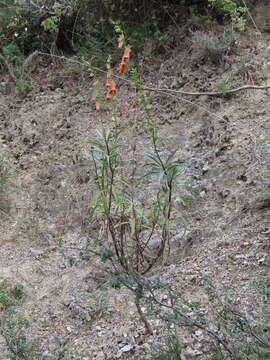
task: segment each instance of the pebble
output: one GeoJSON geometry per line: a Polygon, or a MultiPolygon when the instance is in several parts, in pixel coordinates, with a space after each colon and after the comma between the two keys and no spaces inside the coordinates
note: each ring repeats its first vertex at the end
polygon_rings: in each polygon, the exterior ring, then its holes
{"type": "Polygon", "coordinates": [[[241,254],[237,254],[239,255],[235,255],[235,259],[244,259],[245,257],[245,255],[241,254]]]}
{"type": "Polygon", "coordinates": [[[222,262],[224,262],[226,258],[226,255],[223,255],[219,257],[219,261],[222,262]]]}
{"type": "Polygon", "coordinates": [[[32,255],[35,256],[39,256],[45,253],[44,252],[43,250],[30,248],[29,250],[32,255]]]}
{"type": "Polygon", "coordinates": [[[126,345],[119,350],[122,352],[128,352],[134,347],[130,344],[129,344],[127,345],[126,345]]]}
{"type": "Polygon", "coordinates": [[[158,275],[155,275],[148,277],[148,280],[151,282],[157,282],[159,280],[159,276],[158,275]]]}

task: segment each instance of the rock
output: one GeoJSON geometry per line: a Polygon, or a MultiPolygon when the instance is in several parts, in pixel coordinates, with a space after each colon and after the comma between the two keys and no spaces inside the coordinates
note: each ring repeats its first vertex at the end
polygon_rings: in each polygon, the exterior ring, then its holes
{"type": "Polygon", "coordinates": [[[151,282],[157,282],[159,280],[159,276],[158,275],[155,275],[148,277],[148,280],[151,282]]]}
{"type": "Polygon", "coordinates": [[[235,254],[235,259],[244,259],[245,257],[245,255],[243,254],[237,254],[236,256],[235,254]]]}
{"type": "Polygon", "coordinates": [[[127,345],[126,345],[119,350],[122,352],[128,352],[134,347],[130,344],[129,344],[127,345]]]}
{"type": "Polygon", "coordinates": [[[226,258],[226,255],[221,255],[219,258],[219,260],[220,262],[224,262],[226,258]]]}
{"type": "Polygon", "coordinates": [[[32,255],[35,256],[40,256],[44,254],[44,251],[43,250],[30,248],[29,250],[32,255]]]}
{"type": "Polygon", "coordinates": [[[205,164],[202,169],[202,173],[204,174],[209,171],[210,168],[209,165],[205,164]]]}
{"type": "Polygon", "coordinates": [[[155,237],[151,238],[149,242],[148,243],[148,247],[152,249],[155,249],[159,247],[161,243],[161,239],[158,237],[153,238],[155,237]]]}
{"type": "Polygon", "coordinates": [[[199,194],[201,198],[204,198],[206,195],[206,190],[205,192],[204,190],[199,193],[199,194]]]}
{"type": "Polygon", "coordinates": [[[257,255],[257,260],[259,264],[262,264],[266,262],[266,259],[268,255],[267,253],[262,253],[257,255]]]}

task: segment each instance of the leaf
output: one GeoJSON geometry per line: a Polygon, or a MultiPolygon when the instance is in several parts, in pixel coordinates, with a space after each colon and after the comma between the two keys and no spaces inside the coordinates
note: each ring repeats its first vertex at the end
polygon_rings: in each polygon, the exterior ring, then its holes
{"type": "Polygon", "coordinates": [[[160,171],[158,170],[151,170],[147,172],[143,175],[142,176],[141,178],[148,177],[149,176],[156,175],[160,174],[160,171]]]}
{"type": "Polygon", "coordinates": [[[154,163],[155,165],[156,163],[156,166],[162,167],[162,163],[161,163],[159,158],[155,155],[151,153],[145,153],[146,157],[153,161],[153,163],[151,162],[146,164],[146,166],[154,163]]]}
{"type": "Polygon", "coordinates": [[[170,162],[171,161],[178,150],[180,148],[178,148],[172,152],[171,153],[168,157],[165,163],[165,164],[169,164],[170,162]]]}
{"type": "Polygon", "coordinates": [[[90,202],[90,206],[92,207],[91,211],[93,214],[96,210],[98,206],[97,207],[98,203],[99,198],[100,200],[101,193],[99,190],[98,193],[97,191],[91,199],[90,202]]]}
{"type": "Polygon", "coordinates": [[[110,281],[110,284],[112,288],[116,289],[120,289],[122,286],[121,279],[118,277],[117,276],[113,277],[110,281]]]}
{"type": "Polygon", "coordinates": [[[107,291],[108,289],[105,284],[107,283],[104,281],[103,281],[99,283],[97,287],[97,289],[101,290],[102,291],[107,291]]]}
{"type": "Polygon", "coordinates": [[[135,218],[131,218],[130,217],[129,222],[131,229],[131,235],[134,235],[136,231],[136,220],[135,218]]]}
{"type": "Polygon", "coordinates": [[[187,197],[183,196],[178,196],[178,195],[174,197],[176,201],[178,201],[186,207],[190,206],[189,205],[189,199],[187,197]]]}

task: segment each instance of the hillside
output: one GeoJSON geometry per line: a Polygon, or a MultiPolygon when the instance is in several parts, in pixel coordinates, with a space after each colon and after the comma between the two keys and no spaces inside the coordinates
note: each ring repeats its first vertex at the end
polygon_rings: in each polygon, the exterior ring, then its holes
{"type": "MultiPolygon", "coordinates": [[[[100,259],[84,254],[85,243],[101,231],[99,224],[89,214],[89,199],[94,194],[89,182],[92,170],[82,154],[97,129],[111,127],[111,109],[109,105],[97,111],[91,97],[93,82],[85,77],[58,75],[62,65],[57,63],[51,75],[45,74],[40,56],[39,71],[33,80],[34,88],[24,95],[19,95],[13,87],[9,93],[0,95],[0,124],[1,148],[6,155],[12,171],[9,187],[2,199],[0,224],[1,236],[0,269],[1,289],[10,289],[16,284],[23,284],[26,300],[15,309],[29,321],[29,325],[20,327],[27,339],[35,343],[38,350],[33,359],[150,359],[149,344],[154,341],[160,342],[166,326],[156,318],[150,318],[155,334],[147,335],[139,319],[129,293],[125,288],[102,291],[97,285],[107,277],[100,259]]],[[[164,155],[177,148],[176,158],[185,162],[179,181],[188,187],[189,206],[186,232],[179,226],[173,226],[173,243],[170,257],[163,266],[159,265],[150,273],[180,291],[184,301],[200,302],[205,315],[212,310],[205,294],[205,280],[210,281],[219,294],[231,297],[235,306],[249,316],[260,319],[262,306],[269,321],[269,306],[262,305],[262,295],[254,283],[265,282],[269,273],[269,240],[270,228],[269,175],[270,129],[269,116],[270,110],[269,89],[248,89],[230,94],[214,95],[188,95],[149,91],[147,95],[159,133],[164,155]]],[[[194,35],[187,32],[186,28],[175,30],[176,46],[141,66],[140,79],[145,87],[200,93],[216,91],[224,84],[232,88],[248,84],[265,86],[270,82],[269,34],[263,24],[260,34],[250,26],[216,63],[212,63],[194,41],[194,35]]],[[[149,150],[150,142],[144,126],[144,118],[138,107],[135,93],[127,82],[119,81],[118,90],[119,113],[127,154],[131,156],[133,143],[139,154],[149,150]]],[[[205,335],[198,330],[192,335],[181,328],[177,328],[182,346],[181,359],[206,359],[210,348],[195,340],[205,335]]],[[[8,334],[0,335],[0,359],[10,359],[10,353],[16,346],[16,337],[7,342],[8,334]]],[[[256,10],[255,21],[270,9],[266,6],[256,10]]],[[[142,198],[148,195],[146,183],[138,189],[142,198]]],[[[28,358],[13,352],[19,358],[28,358]]]]}

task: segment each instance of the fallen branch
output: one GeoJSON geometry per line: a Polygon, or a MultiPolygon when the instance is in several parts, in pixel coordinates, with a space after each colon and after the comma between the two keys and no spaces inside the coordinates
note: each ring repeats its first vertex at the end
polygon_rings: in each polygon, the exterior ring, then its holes
{"type": "Polygon", "coordinates": [[[164,88],[164,89],[157,88],[143,87],[144,90],[160,92],[165,92],[175,94],[187,95],[198,96],[204,95],[211,96],[217,96],[235,93],[241,91],[249,89],[255,89],[262,90],[269,89],[270,85],[261,86],[257,85],[245,85],[240,87],[229,90],[223,92],[219,91],[209,92],[193,92],[177,90],[168,89],[164,88]]]}

